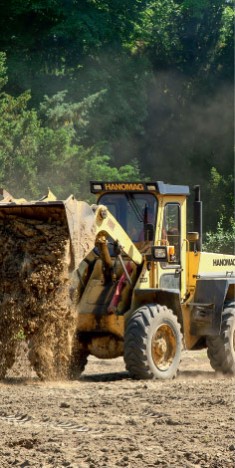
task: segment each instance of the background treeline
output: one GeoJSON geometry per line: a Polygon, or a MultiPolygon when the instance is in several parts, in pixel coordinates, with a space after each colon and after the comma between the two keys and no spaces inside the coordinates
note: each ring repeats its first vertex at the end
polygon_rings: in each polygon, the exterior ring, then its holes
{"type": "Polygon", "coordinates": [[[40,197],[49,186],[59,197],[67,197],[72,191],[78,198],[89,199],[89,179],[130,180],[163,180],[167,182],[194,185],[200,183],[204,202],[204,230],[208,232],[207,247],[217,249],[221,239],[225,239],[228,252],[233,248],[234,224],[232,220],[234,203],[233,134],[233,2],[228,0],[62,0],[2,0],[0,4],[0,89],[0,184],[17,196],[40,197]]]}

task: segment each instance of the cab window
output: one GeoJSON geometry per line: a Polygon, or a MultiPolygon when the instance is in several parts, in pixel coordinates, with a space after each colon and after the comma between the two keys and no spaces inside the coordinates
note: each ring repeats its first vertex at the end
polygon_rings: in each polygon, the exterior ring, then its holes
{"type": "Polygon", "coordinates": [[[165,205],[164,212],[164,216],[162,232],[162,239],[167,245],[171,245],[175,247],[175,263],[180,263],[180,205],[175,203],[169,203],[165,205]]]}
{"type": "Polygon", "coordinates": [[[115,193],[102,195],[99,200],[99,204],[102,204],[106,206],[121,225],[127,233],[134,243],[147,240],[148,235],[152,237],[153,241],[157,214],[157,199],[152,194],[140,193],[130,193],[115,193]]]}

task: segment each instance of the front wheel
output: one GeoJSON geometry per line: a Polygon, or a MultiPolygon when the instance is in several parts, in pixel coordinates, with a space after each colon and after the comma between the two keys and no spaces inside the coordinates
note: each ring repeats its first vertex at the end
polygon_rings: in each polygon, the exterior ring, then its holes
{"type": "Polygon", "coordinates": [[[129,320],[126,328],[124,340],[124,358],[127,369],[133,378],[142,379],[169,379],[175,377],[180,362],[182,343],[182,337],[179,324],[177,318],[170,309],[165,306],[151,304],[140,307],[132,316],[129,320]]]}
{"type": "Polygon", "coordinates": [[[217,371],[221,372],[225,374],[230,374],[235,375],[235,309],[234,304],[228,304],[224,309],[222,315],[221,331],[219,336],[213,336],[207,337],[207,352],[212,368],[217,371]]]}

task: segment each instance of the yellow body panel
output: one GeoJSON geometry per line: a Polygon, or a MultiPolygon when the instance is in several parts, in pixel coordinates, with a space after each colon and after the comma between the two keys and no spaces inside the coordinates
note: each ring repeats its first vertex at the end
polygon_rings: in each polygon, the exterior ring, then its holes
{"type": "Polygon", "coordinates": [[[146,289],[152,287],[150,283],[150,272],[147,268],[146,261],[144,264],[141,272],[135,286],[136,289],[146,289]]]}
{"type": "Polygon", "coordinates": [[[92,313],[88,313],[84,314],[80,313],[82,314],[78,314],[78,328],[79,332],[93,332],[102,331],[102,333],[108,333],[106,332],[112,333],[117,336],[121,338],[124,336],[124,316],[118,316],[114,314],[98,316],[92,313]]]}
{"type": "MultiPolygon", "coordinates": [[[[199,277],[217,278],[222,277],[232,277],[235,273],[235,255],[226,255],[214,253],[200,252],[186,252],[187,285],[188,297],[186,301],[181,305],[184,325],[184,335],[185,345],[187,349],[191,349],[198,341],[198,336],[191,335],[190,330],[190,314],[191,308],[190,303],[194,301],[194,296],[197,280],[199,277]]],[[[234,297],[234,286],[232,286],[230,295],[228,291],[231,301],[234,297]]]]}
{"type": "Polygon", "coordinates": [[[199,337],[195,336],[190,333],[190,316],[191,312],[190,303],[192,300],[192,295],[189,300],[184,304],[181,305],[182,314],[183,320],[183,328],[184,344],[186,349],[189,350],[193,348],[198,341],[199,337]]]}
{"type": "Polygon", "coordinates": [[[199,267],[198,274],[203,275],[208,273],[217,274],[225,274],[230,275],[235,272],[235,255],[227,255],[211,253],[202,252],[200,254],[199,267]]]}
{"type": "Polygon", "coordinates": [[[197,278],[197,276],[214,275],[216,276],[221,275],[233,276],[231,275],[235,273],[235,255],[226,255],[214,253],[200,252],[187,252],[187,279],[188,287],[190,290],[195,287],[197,278]]]}

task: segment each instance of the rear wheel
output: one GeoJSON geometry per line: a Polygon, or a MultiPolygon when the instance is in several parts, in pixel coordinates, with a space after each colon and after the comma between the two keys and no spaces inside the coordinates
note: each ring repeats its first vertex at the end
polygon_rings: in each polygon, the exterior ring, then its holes
{"type": "Polygon", "coordinates": [[[135,312],[130,319],[127,325],[124,341],[124,358],[127,369],[133,378],[142,379],[169,379],[175,376],[180,362],[182,343],[182,337],[179,324],[177,318],[170,309],[165,306],[153,305],[144,305],[135,312]]]}
{"type": "Polygon", "coordinates": [[[213,336],[207,337],[207,345],[208,349],[207,352],[210,363],[213,369],[217,371],[221,372],[225,374],[235,374],[235,310],[234,303],[226,306],[223,311],[222,316],[221,331],[219,336],[213,336]]]}

